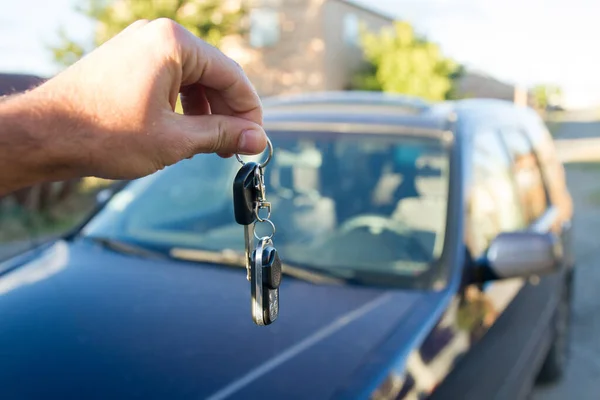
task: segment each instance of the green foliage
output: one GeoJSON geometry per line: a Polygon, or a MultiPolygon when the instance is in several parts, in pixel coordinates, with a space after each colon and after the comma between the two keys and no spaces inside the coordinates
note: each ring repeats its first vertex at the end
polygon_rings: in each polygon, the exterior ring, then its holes
{"type": "Polygon", "coordinates": [[[562,99],[562,89],[556,85],[544,84],[534,86],[532,90],[537,106],[542,109],[546,109],[548,106],[552,106],[559,105],[562,99]]]}
{"type": "MultiPolygon", "coordinates": [[[[142,19],[154,19],[162,17],[173,19],[199,37],[212,44],[217,46],[223,37],[241,33],[240,22],[247,11],[243,8],[227,8],[222,0],[81,0],[81,5],[77,7],[77,11],[96,22],[92,47],[97,47],[137,20],[142,19]]],[[[60,39],[60,44],[51,48],[55,61],[62,65],[68,66],[77,60],[90,50],[68,38],[62,29],[59,33],[60,39]]]]}
{"type": "Polygon", "coordinates": [[[75,62],[83,56],[85,52],[85,50],[83,46],[69,39],[64,29],[62,27],[58,32],[61,43],[62,41],[62,46],[52,47],[51,49],[53,56],[54,60],[58,61],[61,65],[69,65],[75,62]]]}
{"type": "Polygon", "coordinates": [[[383,28],[379,33],[372,33],[363,29],[361,36],[361,42],[366,60],[369,64],[368,68],[358,74],[353,81],[353,88],[364,90],[379,90],[415,96],[434,101],[442,100],[453,96],[453,80],[462,75],[462,69],[452,60],[443,56],[438,45],[416,36],[413,27],[405,22],[396,22],[393,27],[383,28]]]}

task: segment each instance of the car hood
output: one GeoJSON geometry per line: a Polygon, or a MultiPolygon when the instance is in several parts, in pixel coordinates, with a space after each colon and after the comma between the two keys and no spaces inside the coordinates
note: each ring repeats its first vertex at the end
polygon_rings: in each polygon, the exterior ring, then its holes
{"type": "Polygon", "coordinates": [[[0,390],[3,398],[121,398],[125,397],[158,398],[328,398],[354,375],[361,364],[399,325],[418,302],[427,301],[424,293],[337,285],[318,285],[285,276],[281,286],[280,316],[273,325],[262,328],[253,324],[250,313],[250,289],[243,269],[166,260],[145,259],[117,253],[89,242],[58,241],[37,252],[0,264],[0,359],[2,363],[0,390]]]}

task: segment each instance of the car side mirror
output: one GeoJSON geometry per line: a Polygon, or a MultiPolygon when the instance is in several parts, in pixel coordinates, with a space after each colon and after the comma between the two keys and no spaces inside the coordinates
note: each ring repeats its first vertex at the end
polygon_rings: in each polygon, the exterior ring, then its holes
{"type": "Polygon", "coordinates": [[[493,280],[515,278],[525,278],[537,275],[546,275],[558,271],[562,264],[563,253],[561,244],[556,235],[549,233],[527,232],[513,232],[499,234],[492,242],[487,252],[482,280],[493,280]]]}

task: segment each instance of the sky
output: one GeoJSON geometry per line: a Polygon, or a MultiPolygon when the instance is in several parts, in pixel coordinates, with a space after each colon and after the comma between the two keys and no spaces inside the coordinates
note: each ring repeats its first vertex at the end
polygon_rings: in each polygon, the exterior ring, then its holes
{"type": "MultiPolygon", "coordinates": [[[[506,82],[529,87],[538,83],[553,83],[564,87],[566,106],[576,108],[600,105],[600,45],[600,24],[598,20],[600,4],[597,0],[365,0],[353,0],[398,18],[411,22],[418,31],[439,44],[445,54],[475,70],[482,71],[506,82]]],[[[58,28],[63,26],[72,37],[85,41],[90,41],[92,24],[72,10],[78,0],[30,0],[26,1],[0,0],[0,71],[31,73],[49,77],[59,69],[52,62],[47,46],[56,42],[58,28]]]]}
{"type": "Polygon", "coordinates": [[[597,0],[376,0],[355,0],[368,6],[376,4],[378,8],[398,18],[412,22],[417,30],[440,45],[445,54],[473,69],[483,71],[506,82],[529,87],[538,83],[555,83],[564,88],[566,105],[572,107],[583,107],[600,105],[600,26],[598,19],[600,4],[597,0]]]}

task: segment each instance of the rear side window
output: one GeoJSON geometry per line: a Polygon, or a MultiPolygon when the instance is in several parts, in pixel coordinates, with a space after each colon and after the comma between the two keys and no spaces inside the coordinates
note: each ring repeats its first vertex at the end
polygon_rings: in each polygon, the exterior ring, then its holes
{"type": "Polygon", "coordinates": [[[519,199],[525,220],[529,225],[542,216],[548,207],[548,203],[547,194],[545,189],[543,176],[535,153],[530,140],[524,131],[518,128],[507,127],[501,130],[502,136],[511,157],[512,169],[519,199]]]}
{"type": "Polygon", "coordinates": [[[572,212],[572,201],[570,198],[566,184],[565,170],[557,154],[554,141],[542,119],[536,113],[530,113],[525,120],[528,132],[533,138],[534,145],[543,174],[545,183],[550,201],[552,205],[557,207],[563,214],[563,218],[570,219],[572,212]]]}
{"type": "Polygon", "coordinates": [[[475,134],[473,138],[473,156],[472,163],[473,179],[468,214],[468,240],[470,250],[473,256],[477,257],[483,254],[493,239],[500,233],[521,230],[527,226],[522,214],[511,171],[511,159],[497,132],[492,129],[485,129],[475,134]]]}

